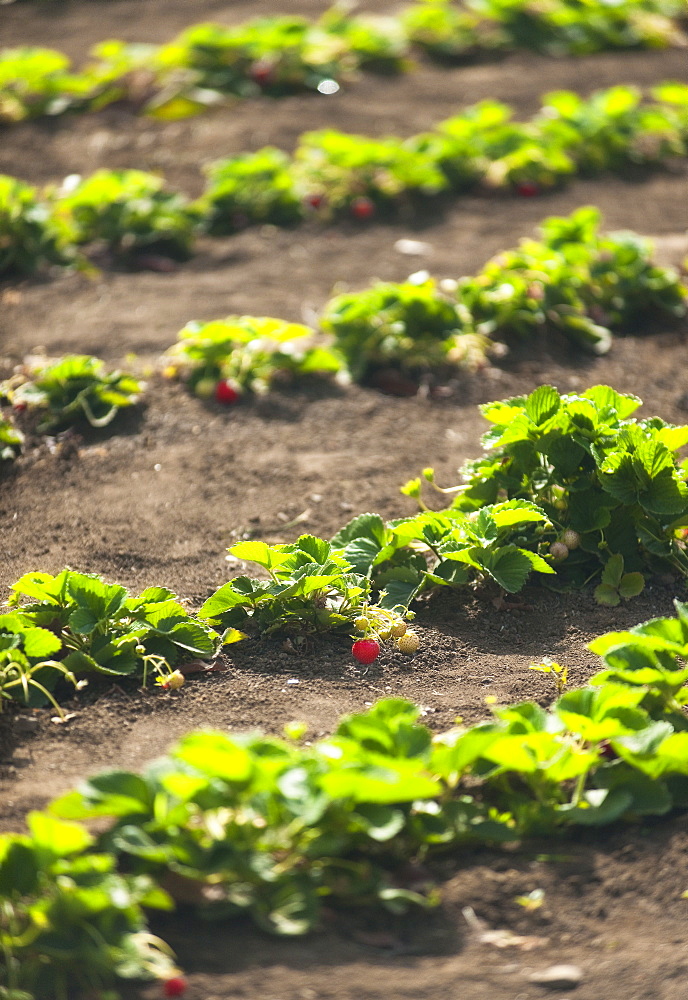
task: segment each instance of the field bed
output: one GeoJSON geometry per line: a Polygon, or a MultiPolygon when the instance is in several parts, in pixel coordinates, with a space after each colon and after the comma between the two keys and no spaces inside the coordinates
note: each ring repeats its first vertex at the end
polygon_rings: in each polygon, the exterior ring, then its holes
{"type": "MultiPolygon", "coordinates": [[[[180,386],[150,375],[144,410],[67,447],[31,449],[0,480],[0,594],[28,570],[94,572],[137,591],[159,583],[196,608],[237,569],[226,562],[226,547],[242,537],[288,542],[304,531],[328,538],[355,514],[372,510],[390,519],[413,512],[413,502],[398,492],[404,482],[432,464],[442,484],[453,484],[463,460],[477,456],[484,423],[476,405],[551,383],[565,393],[602,383],[644,399],[641,415],[686,423],[686,322],[617,340],[607,356],[592,359],[558,343],[521,346],[480,374],[458,378],[442,399],[398,398],[356,386],[309,385],[293,387],[228,411],[191,396],[180,386]]],[[[172,943],[189,978],[189,1000],[337,1000],[406,997],[416,1000],[530,1000],[545,995],[601,1000],[684,1000],[687,980],[688,836],[680,816],[507,850],[439,857],[429,867],[443,889],[440,909],[395,919],[358,911],[333,915],[321,932],[298,941],[273,940],[243,924],[209,926],[201,938],[188,936],[184,913],[154,926],[172,943]],[[528,976],[559,961],[581,967],[580,985],[545,990],[528,976]],[[470,906],[489,929],[506,928],[526,939],[503,949],[481,940],[461,913],[470,906]],[[531,912],[514,900],[536,889],[544,890],[544,904],[531,912]]],[[[49,711],[6,718],[0,730],[0,830],[20,830],[24,815],[93,772],[115,766],[138,769],[193,727],[258,728],[277,734],[294,718],[306,722],[310,739],[332,732],[339,716],[390,694],[411,699],[425,708],[424,722],[437,731],[486,717],[485,696],[503,703],[530,698],[546,706],[553,698],[552,678],[528,669],[545,655],[568,666],[571,685],[582,684],[599,666],[586,646],[595,636],[673,611],[674,589],[653,581],[639,597],[615,609],[597,606],[591,592],[558,595],[530,585],[519,608],[507,612],[480,598],[444,594],[418,610],[421,651],[411,659],[386,651],[370,668],[354,664],[347,639],[320,639],[297,657],[272,638],[230,646],[222,671],[192,680],[178,693],[94,683],[66,708],[75,715],[65,727],[51,724],[49,711]]],[[[134,352],[139,370],[153,369],[185,323],[233,314],[272,315],[299,322],[312,320],[335,288],[363,289],[375,278],[398,281],[422,267],[441,278],[475,273],[492,254],[534,234],[541,219],[593,204],[601,208],[604,229],[631,229],[655,240],[659,262],[677,265],[688,255],[688,169],[684,162],[662,171],[578,181],[540,198],[468,197],[413,221],[251,229],[224,240],[201,240],[193,260],[166,273],[105,268],[96,277],[64,272],[0,286],[0,375],[40,346],[49,354],[91,353],[123,367],[134,352]],[[428,244],[421,256],[407,256],[394,247],[401,238],[428,244]]],[[[425,66],[399,78],[365,76],[334,96],[311,95],[247,102],[179,123],[150,122],[113,107],[100,113],[20,125],[0,132],[0,171],[39,185],[104,166],[161,170],[173,186],[194,197],[200,193],[202,163],[269,144],[291,151],[301,131],[328,126],[373,136],[410,135],[478,100],[494,97],[514,105],[520,118],[532,114],[547,90],[570,88],[585,92],[619,83],[688,82],[685,50],[556,59],[523,54],[456,68],[425,66]]],[[[265,13],[257,0],[231,4],[208,0],[159,4],[151,0],[72,0],[0,7],[1,44],[54,45],[79,62],[90,45],[109,36],[162,43],[192,20],[234,21],[265,13]]],[[[278,12],[315,15],[327,6],[315,0],[285,0],[278,12]]],[[[161,995],[155,984],[125,995],[144,1000],[161,995]]],[[[392,6],[378,1],[365,9],[388,12],[392,6]]]]}

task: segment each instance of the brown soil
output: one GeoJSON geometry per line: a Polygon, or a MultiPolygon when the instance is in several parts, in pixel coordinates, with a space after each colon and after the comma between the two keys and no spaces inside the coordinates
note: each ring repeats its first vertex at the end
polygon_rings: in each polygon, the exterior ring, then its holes
{"type": "MultiPolygon", "coordinates": [[[[517,351],[490,371],[457,383],[443,400],[392,398],[367,389],[301,386],[227,413],[151,375],[146,410],[108,433],[85,437],[78,450],[31,449],[0,484],[0,586],[4,592],[22,572],[73,566],[137,588],[164,583],[194,607],[237,569],[225,561],[226,547],[242,536],[287,541],[304,529],[326,537],[361,510],[396,517],[412,510],[398,486],[429,463],[448,485],[465,458],[477,455],[483,424],[475,404],[551,383],[566,391],[602,382],[643,397],[646,412],[679,423],[685,419],[685,328],[658,330],[650,339],[620,338],[606,358],[586,359],[557,345],[517,351]]],[[[527,976],[557,961],[578,964],[584,976],[574,995],[582,1000],[681,1000],[687,995],[688,937],[685,930],[688,835],[680,818],[506,852],[481,852],[437,860],[431,870],[442,885],[442,906],[431,915],[392,921],[377,914],[333,917],[322,932],[302,941],[274,941],[245,925],[214,927],[190,935],[184,916],[160,926],[190,974],[190,1000],[326,1000],[391,998],[509,1000],[572,995],[572,989],[543,990],[527,976]],[[461,913],[470,906],[489,929],[507,928],[530,939],[503,949],[480,941],[461,913]],[[545,890],[544,906],[528,913],[514,899],[536,888],[545,890]]],[[[302,657],[286,652],[276,640],[235,646],[223,672],[206,675],[173,694],[97,685],[66,707],[76,715],[66,727],[52,724],[49,713],[20,714],[4,727],[5,746],[0,763],[0,828],[21,829],[23,815],[87,774],[111,766],[138,768],[194,726],[280,729],[291,719],[305,720],[313,737],[332,731],[338,717],[388,694],[407,696],[424,707],[426,723],[437,730],[485,716],[484,698],[552,700],[551,682],[528,665],[546,654],[568,665],[573,684],[584,681],[597,667],[586,645],[595,635],[671,611],[674,593],[657,583],[616,611],[598,607],[589,593],[561,596],[530,587],[521,611],[499,612],[489,602],[447,594],[418,609],[422,649],[412,660],[388,651],[368,669],[352,663],[346,640],[320,640],[302,657]]],[[[602,208],[608,228],[627,228],[655,238],[661,261],[678,264],[688,249],[688,176],[683,166],[651,175],[578,182],[546,198],[523,200],[467,198],[429,216],[382,225],[249,231],[228,240],[202,242],[194,259],[170,274],[105,270],[95,279],[66,273],[0,287],[0,345],[6,368],[35,348],[97,354],[110,362],[152,367],[186,321],[242,313],[312,319],[336,286],[363,287],[374,278],[397,280],[424,266],[439,277],[471,273],[493,253],[532,233],[541,218],[593,203],[602,208]],[[405,257],[394,249],[395,240],[410,235],[432,245],[425,257],[405,257]]],[[[178,188],[197,195],[204,161],[270,143],[290,149],[301,131],[326,125],[374,134],[412,134],[478,98],[502,98],[529,115],[547,89],[688,79],[685,53],[675,51],[553,60],[526,55],[455,69],[421,67],[403,79],[364,77],[335,96],[249,102],[187,122],[157,125],[121,110],[12,128],[0,134],[0,170],[39,184],[106,165],[161,169],[178,188]]],[[[162,42],[189,23],[209,19],[233,22],[265,11],[258,1],[57,0],[1,7],[1,44],[55,45],[81,61],[90,45],[109,36],[162,42]]],[[[315,14],[327,6],[316,0],[284,0],[279,11],[315,14]]],[[[160,995],[157,985],[130,994],[143,999],[160,995]]],[[[381,1],[366,9],[393,9],[381,1]]]]}

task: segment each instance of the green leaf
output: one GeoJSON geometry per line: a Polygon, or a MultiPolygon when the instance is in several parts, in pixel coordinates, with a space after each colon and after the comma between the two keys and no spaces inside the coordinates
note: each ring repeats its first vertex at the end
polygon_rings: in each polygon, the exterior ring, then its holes
{"type": "Polygon", "coordinates": [[[645,583],[644,576],[638,572],[624,574],[619,585],[619,593],[622,598],[627,599],[637,596],[643,591],[645,583]]]}
{"type": "Polygon", "coordinates": [[[330,555],[331,547],[330,543],[313,535],[305,534],[299,537],[295,544],[298,549],[310,555],[313,561],[318,564],[324,564],[330,555]]]}
{"type": "Polygon", "coordinates": [[[78,607],[72,613],[69,618],[69,626],[72,631],[79,634],[89,635],[97,628],[101,621],[101,617],[88,608],[78,607]]]}
{"type": "Polygon", "coordinates": [[[365,575],[369,575],[376,558],[381,551],[379,542],[376,538],[362,537],[357,537],[348,542],[344,547],[343,552],[344,556],[355,572],[365,575]]]}
{"type": "Polygon", "coordinates": [[[524,500],[512,500],[505,503],[492,506],[490,510],[491,517],[498,528],[502,528],[529,523],[540,523],[548,519],[544,511],[535,504],[524,500]]]}
{"type": "Polygon", "coordinates": [[[117,585],[109,585],[105,583],[98,577],[92,577],[71,571],[68,576],[67,583],[67,591],[80,608],[87,610],[95,620],[99,621],[114,616],[122,607],[127,597],[127,592],[125,588],[117,585]]]}
{"type": "Polygon", "coordinates": [[[416,570],[399,567],[381,574],[377,584],[382,588],[378,601],[380,607],[390,610],[397,608],[407,608],[418,592],[423,582],[423,575],[416,570]]]}
{"type": "Polygon", "coordinates": [[[638,397],[631,394],[622,394],[606,385],[596,385],[585,391],[582,395],[585,399],[590,399],[600,411],[608,408],[615,411],[619,420],[625,420],[642,405],[642,400],[638,397]]]}
{"type": "Polygon", "coordinates": [[[16,595],[22,595],[33,598],[41,602],[45,601],[52,604],[59,604],[62,590],[66,577],[64,572],[57,577],[47,573],[40,573],[32,572],[24,575],[11,586],[16,595]]]}
{"type": "Polygon", "coordinates": [[[102,816],[115,817],[134,815],[147,815],[152,807],[153,799],[153,790],[145,779],[133,773],[124,771],[108,771],[95,776],[80,784],[75,791],[66,794],[51,803],[50,812],[61,818],[80,820],[102,816]]]}
{"type": "Polygon", "coordinates": [[[628,809],[633,801],[633,796],[631,792],[623,788],[611,789],[590,789],[585,796],[585,804],[574,807],[563,807],[560,811],[564,813],[567,821],[577,825],[594,826],[608,825],[621,817],[628,809]]]}
{"type": "Polygon", "coordinates": [[[46,658],[59,651],[62,647],[62,641],[52,632],[47,629],[36,627],[30,627],[25,630],[23,634],[23,645],[26,655],[32,658],[46,658]]]}
{"type": "Polygon", "coordinates": [[[602,583],[611,587],[618,588],[623,575],[624,563],[623,555],[615,554],[610,557],[605,567],[602,576],[602,583]]]}
{"type": "Polygon", "coordinates": [[[586,533],[606,528],[611,520],[610,508],[616,505],[616,499],[596,489],[590,489],[585,491],[569,493],[568,501],[569,526],[577,532],[586,533]]]}
{"type": "Polygon", "coordinates": [[[487,553],[484,558],[484,568],[504,590],[510,593],[516,593],[522,589],[533,567],[529,557],[532,553],[527,556],[515,546],[504,546],[495,553],[487,553]]]}
{"type": "Polygon", "coordinates": [[[364,538],[375,542],[381,548],[386,542],[388,533],[383,520],[378,514],[364,513],[354,518],[334,535],[331,541],[333,546],[342,547],[354,539],[364,538]]]}
{"type": "Polygon", "coordinates": [[[93,844],[93,838],[83,825],[71,822],[65,822],[45,812],[32,811],[28,815],[26,821],[35,844],[58,857],[63,857],[83,852],[93,844]]]}
{"type": "Polygon", "coordinates": [[[663,472],[656,474],[645,491],[640,496],[640,502],[645,509],[659,516],[674,517],[684,513],[688,504],[688,490],[685,484],[678,481],[673,470],[665,469],[663,472]]]}
{"type": "Polygon", "coordinates": [[[39,882],[39,863],[36,850],[28,841],[15,835],[6,834],[0,836],[0,896],[10,900],[14,896],[24,896],[36,892],[39,882]]]}
{"type": "Polygon", "coordinates": [[[270,571],[276,570],[290,558],[289,553],[282,552],[262,541],[242,541],[230,547],[229,551],[235,558],[255,563],[270,571]]]}
{"type": "Polygon", "coordinates": [[[599,584],[594,591],[594,598],[598,604],[610,606],[617,606],[621,603],[617,587],[607,584],[599,584]]]}
{"type": "Polygon", "coordinates": [[[527,397],[525,401],[525,411],[533,422],[537,425],[541,425],[549,419],[559,410],[561,403],[561,397],[554,387],[547,385],[540,386],[527,397]]]}
{"type": "Polygon", "coordinates": [[[555,574],[556,571],[551,564],[538,554],[525,549],[519,548],[517,551],[529,561],[533,570],[541,573],[550,574],[555,574]]]}
{"type": "Polygon", "coordinates": [[[405,816],[402,811],[388,806],[376,804],[359,804],[352,816],[362,822],[368,835],[374,840],[382,843],[392,839],[398,833],[402,830],[405,824],[405,816]]]}
{"type": "Polygon", "coordinates": [[[354,801],[376,804],[390,804],[408,802],[417,799],[430,798],[441,792],[439,783],[422,772],[417,762],[380,757],[378,765],[373,763],[374,759],[371,754],[371,763],[365,766],[334,770],[322,775],[319,780],[320,786],[327,795],[336,799],[350,799],[354,801]]]}
{"type": "Polygon", "coordinates": [[[251,777],[253,766],[249,752],[236,744],[223,734],[210,732],[198,732],[189,734],[181,740],[173,755],[177,758],[203,774],[232,782],[244,783],[251,777]]]}

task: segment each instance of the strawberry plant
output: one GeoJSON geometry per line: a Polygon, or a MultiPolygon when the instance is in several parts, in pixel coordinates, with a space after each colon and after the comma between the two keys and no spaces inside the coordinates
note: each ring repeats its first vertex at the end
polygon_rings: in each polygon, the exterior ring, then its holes
{"type": "MultiPolygon", "coordinates": [[[[176,666],[194,658],[211,658],[218,650],[221,638],[213,630],[188,613],[168,589],[160,587],[147,588],[139,597],[131,597],[124,587],[106,583],[98,577],[66,569],[56,576],[45,573],[27,573],[12,586],[12,594],[8,602],[22,626],[49,630],[59,640],[60,648],[52,651],[63,669],[77,675],[95,672],[116,676],[140,676],[145,685],[149,672],[167,679],[176,666]]],[[[24,655],[31,656],[30,651],[24,646],[24,655]]]]}
{"type": "MultiPolygon", "coordinates": [[[[555,571],[547,558],[547,517],[543,510],[528,501],[516,500],[483,507],[479,514],[468,515],[452,509],[435,512],[426,509],[411,517],[397,519],[385,524],[377,514],[361,514],[341,529],[332,540],[357,571],[370,579],[374,589],[380,592],[379,603],[382,608],[405,608],[422,592],[440,586],[462,587],[490,582],[511,593],[521,590],[532,571],[552,575],[555,571]]],[[[416,493],[415,485],[404,490],[412,496],[416,493]]]]}
{"type": "Polygon", "coordinates": [[[671,0],[622,0],[612,6],[598,0],[556,0],[538,9],[524,0],[473,0],[468,7],[458,7],[449,0],[419,0],[396,17],[354,16],[337,7],[327,11],[315,22],[293,16],[259,18],[232,27],[210,23],[191,26],[165,46],[109,40],[93,47],[89,64],[76,71],[64,54],[48,49],[31,48],[11,49],[0,54],[0,122],[12,123],[39,116],[93,110],[123,100],[157,118],[174,119],[196,114],[219,103],[225,94],[248,98],[266,93],[275,96],[302,90],[317,90],[321,84],[350,79],[360,68],[384,72],[400,72],[408,68],[414,47],[444,60],[518,47],[532,48],[552,54],[584,54],[610,48],[660,47],[685,44],[685,37],[676,25],[684,8],[671,0]]]}
{"type": "MultiPolygon", "coordinates": [[[[389,73],[401,72],[408,68],[408,45],[401,20],[392,16],[380,16],[361,14],[351,16],[343,6],[334,5],[322,14],[317,26],[327,34],[331,46],[334,39],[340,40],[343,50],[339,58],[339,64],[345,71],[359,68],[374,72],[389,73]]],[[[339,76],[336,70],[332,75],[339,76]]]]}
{"type": "Polygon", "coordinates": [[[70,61],[64,54],[53,50],[33,47],[14,48],[0,51],[0,123],[4,125],[49,113],[52,103],[59,100],[65,84],[70,61]]]}
{"type": "Polygon", "coordinates": [[[408,144],[393,138],[374,140],[362,136],[350,135],[330,129],[302,134],[294,155],[293,174],[296,186],[304,196],[325,195],[327,200],[325,214],[330,216],[351,211],[361,198],[366,197],[373,207],[382,211],[391,210],[402,200],[413,198],[435,196],[447,187],[446,179],[431,159],[408,144]]]}
{"type": "Polygon", "coordinates": [[[71,990],[100,990],[128,978],[158,978],[166,996],[182,994],[187,985],[164,943],[147,933],[142,907],[170,908],[170,898],[155,885],[158,879],[177,886],[192,883],[206,919],[248,913],[264,930],[283,935],[301,935],[319,925],[322,903],[382,905],[397,913],[411,905],[431,905],[437,894],[412,892],[399,880],[403,864],[433,850],[522,840],[580,826],[604,826],[622,819],[636,820],[688,807],[688,669],[688,606],[676,601],[676,617],[655,619],[627,631],[600,636],[589,648],[603,658],[603,669],[583,688],[561,692],[549,710],[528,702],[493,709],[491,720],[436,735],[418,722],[420,708],[400,699],[385,699],[362,713],[342,717],[333,735],[312,746],[255,734],[239,736],[210,732],[190,733],[141,775],[117,770],[93,776],[51,804],[48,812],[28,815],[29,833],[0,835],[0,924],[4,961],[0,969],[0,988],[9,995],[60,1000],[71,990]],[[101,831],[96,838],[83,824],[96,819],[101,831]]]}
{"type": "Polygon", "coordinates": [[[657,571],[687,574],[688,564],[680,534],[688,519],[688,490],[685,467],[679,464],[676,452],[688,442],[688,427],[674,427],[655,417],[639,420],[631,416],[642,402],[635,396],[618,393],[606,386],[596,386],[580,394],[559,394],[552,386],[543,386],[528,395],[481,406],[482,413],[493,426],[484,437],[485,456],[464,466],[464,483],[452,504],[452,510],[475,511],[503,496],[539,504],[559,535],[571,528],[579,539],[578,548],[566,551],[557,567],[558,584],[580,585],[599,576],[614,556],[621,557],[609,566],[608,575],[614,573],[617,587],[624,587],[627,596],[639,591],[640,580],[632,574],[657,571]]]}
{"type": "Polygon", "coordinates": [[[114,855],[94,849],[95,840],[84,826],[55,819],[46,813],[32,812],[27,818],[28,834],[0,834],[0,939],[4,962],[0,966],[0,994],[10,1000],[31,1000],[35,997],[57,1000],[82,993],[94,996],[122,979],[151,979],[171,977],[175,968],[168,945],[148,932],[144,909],[171,909],[171,899],[145,875],[119,875],[114,855]]]}
{"type": "Polygon", "coordinates": [[[143,251],[152,251],[182,260],[190,257],[197,221],[182,195],[165,190],[163,179],[155,175],[135,170],[99,170],[84,180],[75,176],[60,190],[53,193],[53,208],[56,218],[63,220],[75,232],[75,242],[81,245],[100,242],[116,257],[130,260],[143,251]]]}
{"type": "Polygon", "coordinates": [[[233,27],[216,24],[201,24],[188,29],[159,53],[158,60],[161,66],[180,67],[191,71],[194,85],[240,96],[251,96],[264,92],[275,96],[304,89],[315,89],[321,80],[339,74],[339,62],[346,49],[345,44],[334,37],[329,38],[303,18],[295,16],[275,16],[255,19],[233,27]]]}
{"type": "MultiPolygon", "coordinates": [[[[547,95],[541,112],[527,123],[513,123],[511,108],[498,102],[484,101],[439,124],[434,130],[402,141],[393,137],[375,140],[328,130],[303,134],[292,159],[272,147],[220,161],[210,166],[206,192],[191,206],[178,194],[165,190],[162,178],[139,171],[98,171],[85,181],[70,176],[59,191],[50,190],[48,207],[37,201],[35,191],[10,179],[0,178],[0,269],[22,273],[35,268],[42,260],[67,263],[75,259],[76,245],[98,242],[112,255],[133,265],[146,249],[183,260],[190,255],[196,230],[203,225],[210,234],[227,234],[259,221],[290,225],[315,214],[323,221],[342,216],[363,221],[436,197],[449,189],[459,192],[477,188],[486,193],[507,190],[530,197],[563,182],[569,175],[621,169],[632,163],[659,164],[688,151],[688,86],[671,82],[654,88],[645,104],[636,88],[618,87],[598,92],[585,100],[570,91],[547,95]],[[7,230],[3,252],[3,228],[7,230]]],[[[644,265],[646,253],[643,242],[636,241],[636,264],[644,265]]],[[[630,272],[634,254],[629,237],[623,267],[630,272]]]]}
{"type": "Polygon", "coordinates": [[[379,283],[364,292],[343,293],[328,302],[321,317],[322,330],[333,335],[337,350],[343,355],[353,378],[357,381],[366,381],[379,369],[391,366],[416,376],[426,371],[456,367],[477,367],[486,362],[487,340],[464,330],[465,320],[452,295],[444,293],[434,280],[429,278],[423,282],[379,283]]]}
{"type": "Polygon", "coordinates": [[[370,591],[369,580],[352,570],[352,566],[334,546],[322,539],[303,534],[295,543],[271,545],[261,541],[240,542],[228,549],[235,558],[254,563],[268,576],[268,580],[258,580],[243,576],[236,577],[217,590],[198,611],[199,618],[215,629],[242,629],[262,633],[306,634],[352,627],[355,620],[366,613],[370,591]]]}
{"type": "Polygon", "coordinates": [[[313,343],[314,331],[305,326],[268,317],[254,317],[246,316],[206,322],[191,322],[180,332],[178,342],[168,351],[166,373],[184,379],[196,394],[206,398],[214,395],[219,402],[226,404],[235,402],[243,390],[259,394],[268,391],[273,383],[288,377],[337,372],[342,365],[338,356],[330,350],[313,343]]]}
{"type": "Polygon", "coordinates": [[[662,100],[649,104],[643,104],[640,89],[629,86],[616,86],[594,93],[587,100],[570,91],[554,92],[544,96],[542,110],[532,121],[543,142],[560,144],[581,174],[594,174],[601,171],[621,169],[628,164],[647,164],[658,163],[673,155],[686,155],[685,123],[672,105],[662,100]]]}
{"type": "Polygon", "coordinates": [[[111,423],[121,409],[129,407],[138,402],[143,386],[134,376],[117,371],[107,374],[103,360],[90,356],[67,356],[53,363],[25,365],[18,374],[0,385],[0,398],[4,395],[16,408],[27,409],[29,415],[35,411],[38,430],[42,432],[59,430],[81,423],[84,419],[93,427],[103,427],[111,423]]]}
{"type": "Polygon", "coordinates": [[[449,0],[420,0],[403,9],[400,16],[410,42],[435,59],[449,62],[467,59],[482,51],[497,50],[507,46],[508,40],[497,22],[490,20],[466,6],[460,7],[449,0]]]}
{"type": "Polygon", "coordinates": [[[52,658],[62,650],[62,641],[49,629],[30,624],[20,613],[0,614],[0,713],[5,700],[19,701],[27,705],[51,703],[54,709],[61,715],[61,711],[52,692],[59,680],[64,679],[76,685],[77,681],[73,673],[61,663],[52,658]]]}
{"type": "Polygon", "coordinates": [[[61,224],[52,216],[46,203],[39,198],[37,189],[11,177],[0,174],[0,278],[30,274],[46,264],[67,264],[74,258],[70,250],[71,234],[68,227],[61,224]]]}
{"type": "Polygon", "coordinates": [[[207,167],[208,183],[202,197],[196,204],[207,232],[215,236],[227,235],[253,223],[261,222],[287,226],[299,222],[303,214],[303,207],[296,190],[290,170],[290,161],[285,153],[271,147],[266,147],[255,153],[248,153],[215,162],[207,167]]]}
{"type": "Polygon", "coordinates": [[[477,331],[486,336],[531,336],[540,331],[556,330],[581,347],[594,353],[605,353],[611,345],[612,330],[619,331],[659,316],[683,317],[688,309],[688,292],[675,269],[659,267],[652,261],[652,244],[631,233],[599,234],[600,213],[596,208],[584,207],[563,218],[553,217],[541,223],[542,241],[524,240],[517,249],[500,253],[473,278],[461,278],[458,283],[457,298],[469,314],[477,331]]]}

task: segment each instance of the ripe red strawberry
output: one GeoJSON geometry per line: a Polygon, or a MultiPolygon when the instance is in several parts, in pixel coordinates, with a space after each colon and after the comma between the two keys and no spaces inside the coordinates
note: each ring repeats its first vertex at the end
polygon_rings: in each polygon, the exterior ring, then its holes
{"type": "Polygon", "coordinates": [[[375,205],[370,198],[362,196],[354,199],[351,203],[350,208],[352,214],[356,219],[363,220],[371,218],[375,213],[375,205]]]}
{"type": "Polygon", "coordinates": [[[175,998],[183,995],[187,987],[187,982],[182,976],[176,976],[165,981],[163,985],[163,995],[167,998],[175,998]]]}
{"type": "Polygon", "coordinates": [[[361,639],[354,642],[352,646],[352,654],[357,661],[363,664],[367,664],[371,663],[376,659],[380,652],[380,645],[375,639],[361,639]]]}
{"type": "Polygon", "coordinates": [[[215,399],[217,402],[227,406],[236,404],[240,398],[240,393],[230,381],[226,380],[220,380],[215,387],[215,399]]]}
{"type": "Polygon", "coordinates": [[[306,207],[314,210],[318,210],[323,206],[325,199],[322,194],[313,193],[304,197],[304,203],[306,207]]]}
{"type": "Polygon", "coordinates": [[[27,408],[27,403],[22,401],[13,403],[13,410],[17,413],[24,412],[27,408]]]}
{"type": "Polygon", "coordinates": [[[252,65],[250,72],[250,76],[255,83],[262,87],[268,85],[272,80],[274,66],[266,60],[260,60],[252,65]]]}
{"type": "Polygon", "coordinates": [[[516,185],[516,191],[519,196],[524,197],[533,197],[539,195],[541,190],[539,185],[532,181],[523,181],[516,185]]]}

